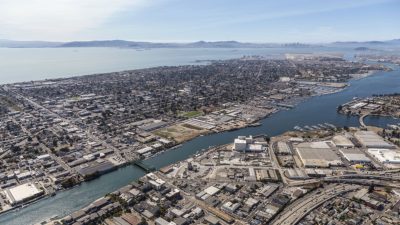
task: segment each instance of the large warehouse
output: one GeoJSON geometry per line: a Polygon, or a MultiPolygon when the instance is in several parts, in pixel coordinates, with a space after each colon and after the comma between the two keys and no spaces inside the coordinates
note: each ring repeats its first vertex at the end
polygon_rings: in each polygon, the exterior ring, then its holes
{"type": "Polygon", "coordinates": [[[396,147],[395,146],[387,142],[380,136],[376,133],[372,131],[357,131],[354,135],[359,142],[364,146],[368,148],[387,148],[391,149],[396,147]]]}
{"type": "Polygon", "coordinates": [[[244,136],[237,136],[239,137],[234,140],[233,150],[241,152],[262,152],[266,150],[265,145],[264,147],[263,143],[256,142],[256,140],[251,136],[248,137],[244,136]]]}
{"type": "Polygon", "coordinates": [[[30,200],[43,194],[44,193],[42,189],[37,188],[35,184],[31,183],[27,183],[5,190],[5,192],[9,201],[11,205],[13,205],[25,202],[30,200]]]}
{"type": "Polygon", "coordinates": [[[290,148],[286,142],[279,141],[278,143],[277,141],[277,153],[283,155],[291,155],[292,153],[290,149],[290,148]]]}
{"type": "Polygon", "coordinates": [[[296,150],[302,162],[305,167],[322,167],[337,166],[342,165],[342,161],[340,159],[326,142],[308,142],[304,143],[301,143],[296,146],[296,150]]]}
{"type": "Polygon", "coordinates": [[[398,151],[393,150],[389,149],[376,149],[370,148],[372,149],[368,149],[368,153],[372,156],[378,160],[382,163],[389,164],[400,164],[400,152],[398,151]]]}
{"type": "Polygon", "coordinates": [[[354,146],[354,144],[346,137],[342,135],[337,135],[332,138],[332,140],[336,147],[343,148],[353,148],[354,146]]]}
{"type": "Polygon", "coordinates": [[[371,161],[364,153],[357,149],[339,149],[340,153],[342,154],[345,159],[352,163],[370,163],[371,161]]]}

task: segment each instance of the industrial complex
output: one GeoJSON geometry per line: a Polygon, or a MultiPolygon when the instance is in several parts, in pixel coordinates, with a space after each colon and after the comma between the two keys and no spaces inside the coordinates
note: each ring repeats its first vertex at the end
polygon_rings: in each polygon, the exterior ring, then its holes
{"type": "Polygon", "coordinates": [[[317,221],[328,221],[327,215],[334,215],[335,221],[344,221],[341,216],[345,215],[350,224],[398,224],[400,220],[400,182],[398,157],[400,152],[399,148],[386,140],[376,131],[354,128],[348,129],[336,128],[301,132],[288,132],[282,135],[270,138],[266,136],[238,136],[232,143],[210,148],[188,159],[163,168],[159,171],[147,174],[139,180],[110,194],[105,197],[107,204],[92,211],[95,203],[58,221],[63,224],[89,224],[94,221],[103,221],[106,225],[125,224],[142,224],[138,222],[129,223],[127,217],[144,223],[162,225],[193,224],[225,225],[232,224],[313,224],[317,221]],[[119,204],[111,212],[121,212],[120,216],[112,216],[104,220],[98,216],[115,204],[119,204]],[[372,137],[373,141],[367,141],[367,137],[372,137]]]}

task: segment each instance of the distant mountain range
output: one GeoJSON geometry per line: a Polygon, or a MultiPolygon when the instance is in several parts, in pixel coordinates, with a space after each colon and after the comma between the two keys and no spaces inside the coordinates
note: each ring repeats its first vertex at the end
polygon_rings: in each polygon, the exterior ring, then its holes
{"type": "Polygon", "coordinates": [[[331,44],[346,45],[385,45],[396,44],[396,45],[400,44],[400,39],[392,39],[394,40],[382,41],[372,41],[358,42],[352,41],[354,42],[335,42],[331,44]]]}
{"type": "Polygon", "coordinates": [[[141,42],[121,40],[111,40],[89,41],[58,42],[36,41],[24,41],[4,40],[0,39],[0,47],[7,48],[36,48],[79,47],[108,47],[131,48],[137,48],[141,49],[152,48],[252,48],[275,47],[305,47],[328,46],[340,46],[357,48],[361,47],[382,46],[400,45],[400,39],[397,39],[386,41],[351,42],[337,42],[319,45],[296,43],[276,44],[278,43],[249,43],[233,41],[218,41],[212,42],[202,41],[187,43],[167,43],[145,42],[141,42]]]}
{"type": "Polygon", "coordinates": [[[0,47],[5,48],[39,48],[54,47],[58,47],[64,43],[61,42],[56,42],[38,41],[20,41],[8,40],[0,39],[0,47]]]}

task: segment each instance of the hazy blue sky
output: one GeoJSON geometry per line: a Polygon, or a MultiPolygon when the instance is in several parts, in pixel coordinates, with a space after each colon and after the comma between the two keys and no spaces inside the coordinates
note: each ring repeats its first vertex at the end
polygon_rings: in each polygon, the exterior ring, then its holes
{"type": "Polygon", "coordinates": [[[104,39],[118,39],[152,41],[164,41],[231,40],[261,42],[314,42],[381,40],[400,38],[400,0],[0,0],[0,39],[33,40],[53,40],[58,41],[104,39]]]}

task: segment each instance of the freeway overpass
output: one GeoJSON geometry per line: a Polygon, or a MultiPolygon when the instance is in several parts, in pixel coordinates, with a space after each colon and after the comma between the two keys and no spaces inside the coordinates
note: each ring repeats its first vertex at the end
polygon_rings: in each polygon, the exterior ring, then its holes
{"type": "Polygon", "coordinates": [[[320,192],[315,191],[303,197],[298,199],[285,208],[270,224],[277,225],[293,225],[298,223],[299,221],[316,208],[323,204],[325,202],[339,195],[355,190],[359,188],[359,186],[344,184],[338,185],[331,185],[327,187],[320,192]]]}

